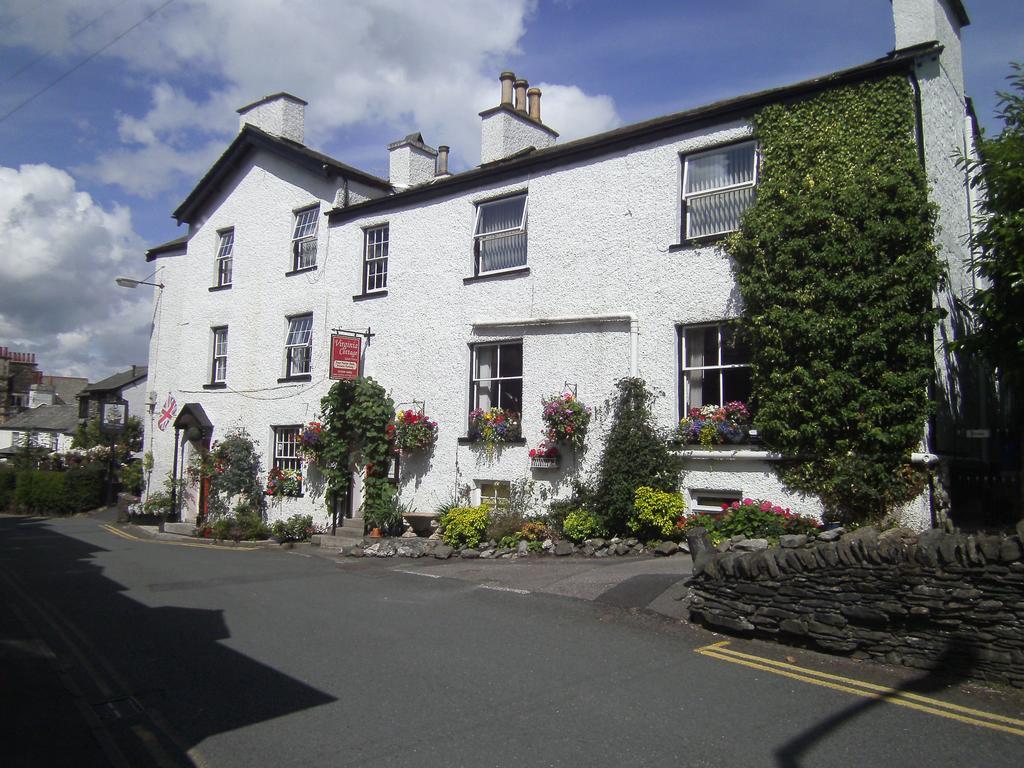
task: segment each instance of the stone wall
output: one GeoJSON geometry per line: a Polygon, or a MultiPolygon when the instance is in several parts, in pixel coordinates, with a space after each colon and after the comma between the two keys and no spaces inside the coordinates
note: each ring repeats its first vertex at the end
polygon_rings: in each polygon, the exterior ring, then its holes
{"type": "Polygon", "coordinates": [[[905,528],[881,532],[871,527],[844,534],[829,533],[811,542],[802,536],[783,537],[782,545],[753,552],[704,552],[696,558],[690,601],[690,618],[716,630],[755,636],[924,669],[940,669],[945,672],[1024,687],[1024,562],[1022,558],[1023,521],[1014,536],[968,535],[931,530],[918,534],[905,528]]]}

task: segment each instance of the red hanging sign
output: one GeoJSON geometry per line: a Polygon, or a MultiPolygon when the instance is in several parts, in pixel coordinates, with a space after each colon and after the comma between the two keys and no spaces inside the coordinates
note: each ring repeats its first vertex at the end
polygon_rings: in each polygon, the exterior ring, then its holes
{"type": "Polygon", "coordinates": [[[361,346],[361,337],[331,335],[330,379],[347,380],[357,378],[360,374],[361,346]]]}

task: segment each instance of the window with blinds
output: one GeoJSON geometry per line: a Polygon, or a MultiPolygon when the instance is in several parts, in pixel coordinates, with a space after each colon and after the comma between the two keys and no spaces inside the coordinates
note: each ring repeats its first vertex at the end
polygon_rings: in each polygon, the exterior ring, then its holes
{"type": "Polygon", "coordinates": [[[527,262],[527,194],[521,194],[492,201],[480,203],[477,208],[474,232],[475,248],[475,271],[477,275],[485,273],[525,266],[527,262]]]}
{"type": "Polygon", "coordinates": [[[756,142],[750,141],[710,151],[683,156],[683,183],[682,202],[683,240],[689,240],[724,234],[739,229],[741,216],[754,201],[757,177],[756,142]]]}

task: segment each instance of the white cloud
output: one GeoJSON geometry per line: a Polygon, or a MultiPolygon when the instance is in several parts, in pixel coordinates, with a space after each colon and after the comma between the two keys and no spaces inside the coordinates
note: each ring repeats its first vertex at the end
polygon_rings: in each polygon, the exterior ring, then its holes
{"type": "Polygon", "coordinates": [[[86,193],[77,190],[75,181],[68,173],[48,165],[25,165],[17,169],[0,166],[0,275],[0,335],[4,345],[22,351],[36,352],[45,372],[88,376],[94,380],[146,359],[150,300],[144,292],[132,293],[116,287],[113,279],[120,274],[136,275],[144,245],[133,229],[130,214],[124,207],[102,208],[86,193]]]}
{"type": "MultiPolygon", "coordinates": [[[[455,0],[434,4],[389,0],[349,0],[327,3],[308,0],[179,0],[113,46],[105,55],[120,57],[132,72],[151,79],[151,109],[143,115],[120,115],[118,135],[127,146],[101,157],[81,171],[137,194],[150,195],[187,177],[195,179],[195,169],[212,158],[212,146],[221,147],[238,127],[233,109],[275,91],[288,91],[307,100],[307,144],[329,150],[339,130],[371,125],[390,133],[379,137],[382,159],[386,143],[414,129],[422,131],[428,143],[451,145],[454,166],[479,162],[479,110],[496,105],[499,92],[497,76],[508,56],[515,54],[535,4],[535,0],[455,0]]],[[[9,11],[14,20],[0,40],[79,55],[95,49],[145,14],[136,4],[125,4],[75,38],[69,34],[110,6],[108,0],[58,0],[41,11],[36,0],[11,0],[9,11]]],[[[572,84],[549,86],[544,98],[544,120],[568,139],[611,128],[619,122],[611,97],[587,94],[572,84]]],[[[519,73],[540,80],[547,72],[519,73]]]]}

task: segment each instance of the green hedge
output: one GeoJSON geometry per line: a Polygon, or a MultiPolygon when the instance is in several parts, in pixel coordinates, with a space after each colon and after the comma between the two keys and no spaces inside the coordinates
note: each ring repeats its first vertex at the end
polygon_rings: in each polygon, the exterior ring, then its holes
{"type": "Polygon", "coordinates": [[[14,497],[17,473],[14,467],[0,466],[0,512],[6,512],[10,510],[14,497]]]}
{"type": "MultiPolygon", "coordinates": [[[[71,469],[65,472],[37,470],[22,470],[17,472],[13,494],[13,510],[23,514],[72,514],[97,508],[103,504],[104,472],[102,465],[94,465],[71,469]]],[[[4,497],[4,491],[0,490],[0,503],[4,497]]],[[[0,479],[1,489],[5,481],[0,479]]]]}

